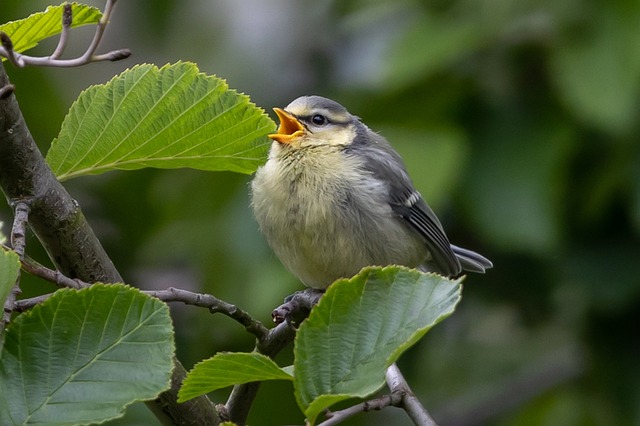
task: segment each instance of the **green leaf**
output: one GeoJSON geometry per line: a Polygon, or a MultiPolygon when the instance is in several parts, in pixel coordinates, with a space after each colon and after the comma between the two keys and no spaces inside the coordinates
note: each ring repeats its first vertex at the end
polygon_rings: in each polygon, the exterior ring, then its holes
{"type": "Polygon", "coordinates": [[[178,402],[183,402],[215,390],[238,384],[269,380],[293,380],[292,376],[279,367],[269,357],[255,353],[220,353],[209,359],[198,363],[188,374],[179,392],[178,402]]]}
{"type": "Polygon", "coordinates": [[[398,359],[405,350],[415,343],[434,325],[452,313],[461,296],[461,284],[434,274],[428,274],[402,267],[393,266],[384,268],[374,267],[365,268],[354,278],[333,283],[298,331],[295,341],[294,380],[296,399],[311,424],[320,412],[336,402],[353,397],[363,398],[373,393],[383,385],[386,368],[398,359]]]}
{"type": "MultiPolygon", "coordinates": [[[[56,6],[48,6],[44,12],[35,13],[26,18],[10,22],[0,25],[0,30],[6,33],[11,39],[15,51],[22,52],[34,47],[42,40],[52,36],[58,34],[62,31],[62,25],[63,5],[56,6]]],[[[95,24],[99,22],[102,16],[101,11],[95,7],[71,2],[72,10],[72,27],[77,27],[90,24],[95,24]]]]}
{"type": "MultiPolygon", "coordinates": [[[[20,266],[19,256],[13,251],[0,249],[0,306],[4,306],[4,303],[12,288],[15,284],[18,277],[20,266]]],[[[2,236],[0,233],[0,241],[2,236]]],[[[0,334],[3,332],[0,329],[0,334]]]]}
{"type": "Polygon", "coordinates": [[[167,305],[128,286],[96,284],[83,290],[62,289],[57,292],[44,303],[17,317],[7,330],[0,366],[0,424],[78,424],[98,422],[122,415],[124,407],[132,402],[152,399],[168,387],[173,364],[174,345],[172,325],[167,305]]]}
{"type": "Polygon", "coordinates": [[[204,170],[227,170],[251,174],[264,160],[270,143],[266,135],[275,130],[275,123],[260,109],[251,104],[248,97],[229,89],[224,81],[216,77],[202,74],[193,63],[179,63],[158,68],[148,64],[140,65],[124,72],[104,85],[93,86],[83,92],[72,106],[47,156],[47,160],[60,181],[83,175],[97,174],[116,169],[131,170],[147,167],[166,168],[186,167],[204,170]]]}

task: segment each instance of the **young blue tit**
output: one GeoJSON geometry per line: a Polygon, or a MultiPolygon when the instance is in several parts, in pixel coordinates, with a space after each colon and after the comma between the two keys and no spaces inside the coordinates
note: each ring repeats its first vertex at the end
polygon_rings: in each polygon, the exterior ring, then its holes
{"type": "Polygon", "coordinates": [[[483,273],[493,265],[490,261],[477,253],[450,244],[441,224],[414,186],[399,155],[384,138],[374,132],[337,102],[318,96],[303,96],[293,101],[284,109],[274,108],[280,120],[279,133],[268,135],[273,141],[267,163],[258,169],[251,184],[253,210],[261,231],[284,266],[309,287],[323,289],[339,278],[349,278],[366,266],[395,264],[439,273],[448,277],[457,277],[463,270],[483,273]]]}

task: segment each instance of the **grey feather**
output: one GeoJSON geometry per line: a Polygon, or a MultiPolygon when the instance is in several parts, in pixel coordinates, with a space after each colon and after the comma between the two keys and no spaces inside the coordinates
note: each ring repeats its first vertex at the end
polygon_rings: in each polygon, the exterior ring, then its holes
{"type": "Polygon", "coordinates": [[[454,252],[441,224],[434,213],[415,189],[402,159],[386,140],[359,122],[358,130],[356,138],[350,148],[365,160],[365,168],[377,178],[387,182],[389,189],[389,203],[396,214],[423,237],[432,258],[430,263],[435,265],[438,273],[448,276],[458,276],[462,271],[462,265],[454,252]]]}

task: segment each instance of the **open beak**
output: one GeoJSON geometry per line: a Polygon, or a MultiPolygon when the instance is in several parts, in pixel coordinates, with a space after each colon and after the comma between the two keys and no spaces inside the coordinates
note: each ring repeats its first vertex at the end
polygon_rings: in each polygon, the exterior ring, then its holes
{"type": "Polygon", "coordinates": [[[298,121],[296,117],[280,108],[273,108],[280,121],[278,132],[274,134],[269,134],[268,137],[283,144],[289,144],[292,140],[304,135],[305,129],[302,124],[298,121]]]}

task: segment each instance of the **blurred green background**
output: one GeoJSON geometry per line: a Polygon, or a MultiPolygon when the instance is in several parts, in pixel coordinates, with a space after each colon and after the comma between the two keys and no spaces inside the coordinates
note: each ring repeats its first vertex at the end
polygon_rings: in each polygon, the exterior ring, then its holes
{"type": "MultiPolygon", "coordinates": [[[[416,393],[440,425],[640,425],[640,131],[640,1],[535,0],[381,1],[139,0],[118,3],[102,50],[129,47],[134,55],[124,62],[94,64],[78,69],[8,69],[28,123],[41,148],[46,151],[73,99],[90,84],[102,83],[125,68],[141,62],[166,63],[189,59],[205,72],[218,75],[269,111],[305,93],[335,98],[374,129],[387,136],[404,157],[417,186],[442,220],[453,243],[482,252],[496,267],[484,276],[468,276],[459,310],[402,357],[400,365],[416,393]]],[[[67,182],[127,282],[147,289],[174,286],[215,294],[269,323],[271,309],[302,286],[278,263],[257,231],[248,203],[249,176],[181,170],[114,173],[67,182]]],[[[174,305],[178,357],[188,366],[221,350],[250,351],[254,341],[234,322],[196,308],[174,305]]],[[[263,385],[249,419],[251,425],[302,423],[287,383],[263,385]]],[[[359,415],[350,425],[411,424],[399,409],[359,415]]],[[[44,8],[48,1],[2,2],[0,21],[15,19],[44,8]]],[[[155,424],[155,420],[140,403],[130,408],[125,418],[110,424],[155,424]]],[[[93,30],[75,30],[71,51],[80,52],[93,30]]],[[[29,280],[24,287],[26,295],[52,290],[44,283],[29,280]]],[[[44,255],[33,240],[27,252],[44,262],[44,255]]],[[[2,206],[0,219],[10,223],[10,209],[2,206]]],[[[278,359],[282,366],[291,362],[290,349],[278,359]]],[[[53,44],[45,42],[36,52],[46,54],[53,44]]],[[[228,392],[212,395],[221,402],[228,392]]]]}

